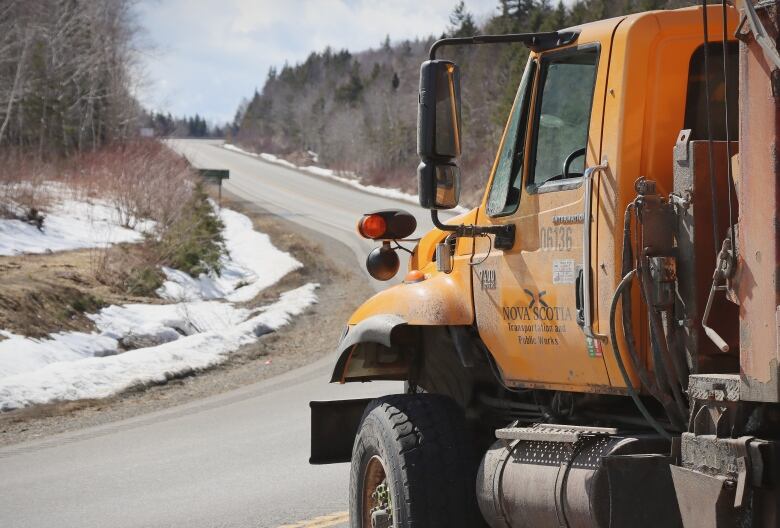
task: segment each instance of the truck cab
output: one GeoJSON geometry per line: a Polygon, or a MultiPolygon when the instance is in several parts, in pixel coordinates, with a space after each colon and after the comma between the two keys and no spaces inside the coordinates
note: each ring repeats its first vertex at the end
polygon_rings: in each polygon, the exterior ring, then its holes
{"type": "MultiPolygon", "coordinates": [[[[423,272],[423,280],[393,286],[370,299],[351,316],[333,381],[365,380],[359,360],[360,348],[350,334],[364,330],[359,326],[373,317],[393,316],[406,327],[474,326],[509,386],[585,392],[626,393],[607,340],[610,303],[621,274],[624,210],[636,196],[635,183],[641,176],[654,179],[660,192],[673,191],[673,151],[682,130],[692,130],[689,140],[704,137],[703,50],[699,8],[652,12],[606,20],[560,32],[577,36],[571,44],[530,53],[480,207],[448,223],[514,227],[512,247],[496,248],[496,236],[457,237],[453,242],[451,271],[437,271],[436,248],[449,234],[441,229],[428,233],[415,249],[409,268],[423,272]]],[[[721,27],[711,24],[711,70],[722,62],[721,27]]],[[[387,363],[387,379],[407,379],[408,369],[387,363]]],[[[736,44],[727,45],[728,65],[736,76],[736,44]]],[[[726,139],[720,115],[713,125],[715,140],[726,139]]],[[[711,91],[723,97],[724,83],[713,73],[711,91]]],[[[737,22],[731,15],[729,30],[732,34],[737,22]]]]}

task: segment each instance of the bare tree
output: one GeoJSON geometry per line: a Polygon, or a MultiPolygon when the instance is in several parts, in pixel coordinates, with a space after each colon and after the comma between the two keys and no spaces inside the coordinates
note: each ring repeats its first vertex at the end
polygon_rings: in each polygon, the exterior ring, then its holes
{"type": "Polygon", "coordinates": [[[126,137],[139,110],[137,102],[133,99],[131,70],[137,55],[136,40],[138,29],[134,19],[134,0],[0,0],[0,145],[37,149],[39,157],[94,149],[109,142],[126,137]]]}

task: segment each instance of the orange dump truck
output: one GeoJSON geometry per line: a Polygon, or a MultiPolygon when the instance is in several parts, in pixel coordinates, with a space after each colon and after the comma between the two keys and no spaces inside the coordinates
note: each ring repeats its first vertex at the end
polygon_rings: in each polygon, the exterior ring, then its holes
{"type": "MultiPolygon", "coordinates": [[[[416,243],[405,280],[370,298],[354,313],[339,344],[332,382],[405,380],[408,392],[376,399],[312,402],[312,463],[351,462],[350,511],[352,527],[767,527],[780,527],[780,344],[778,337],[780,248],[778,143],[780,80],[778,51],[778,2],[738,3],[634,14],[554,32],[445,39],[435,43],[421,70],[418,134],[420,204],[430,210],[436,228],[416,243]],[[450,45],[497,45],[522,41],[531,51],[480,206],[444,224],[436,212],[458,205],[461,143],[459,68],[442,57],[450,45]]],[[[415,218],[401,210],[367,212],[358,225],[362,235],[381,243],[366,262],[372,276],[387,279],[398,270],[395,247],[415,230],[415,218]]]]}

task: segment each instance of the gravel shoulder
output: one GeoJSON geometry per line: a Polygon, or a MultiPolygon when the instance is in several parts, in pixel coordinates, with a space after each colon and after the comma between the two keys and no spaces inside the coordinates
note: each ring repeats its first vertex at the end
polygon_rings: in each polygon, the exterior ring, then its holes
{"type": "Polygon", "coordinates": [[[374,293],[365,274],[357,265],[353,253],[344,245],[328,237],[269,213],[252,203],[225,192],[222,205],[249,215],[258,230],[268,234],[277,247],[290,253],[304,264],[303,268],[290,273],[275,285],[262,292],[251,304],[261,305],[276,299],[280,293],[308,282],[320,283],[317,293],[319,302],[291,323],[232,354],[227,362],[193,376],[172,380],[167,383],[127,392],[108,399],[70,402],[41,406],[0,414],[0,445],[7,445],[120,420],[182,404],[242,387],[310,363],[331,351],[342,332],[347,319],[357,306],[374,293]]]}

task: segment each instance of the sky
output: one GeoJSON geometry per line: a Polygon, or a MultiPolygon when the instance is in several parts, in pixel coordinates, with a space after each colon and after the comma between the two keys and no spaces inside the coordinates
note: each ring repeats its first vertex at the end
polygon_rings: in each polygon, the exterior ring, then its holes
{"type": "MultiPolygon", "coordinates": [[[[327,46],[355,51],[378,47],[388,34],[393,42],[440,33],[448,26],[448,18],[457,0],[141,0],[138,6],[138,21],[144,29],[140,67],[138,95],[144,107],[177,115],[193,115],[197,113],[214,123],[231,121],[242,98],[250,98],[256,88],[261,89],[270,66],[282,67],[286,61],[292,64],[302,61],[313,51],[321,51],[327,46]]],[[[480,20],[495,12],[498,0],[466,0],[466,8],[480,20]]]]}

